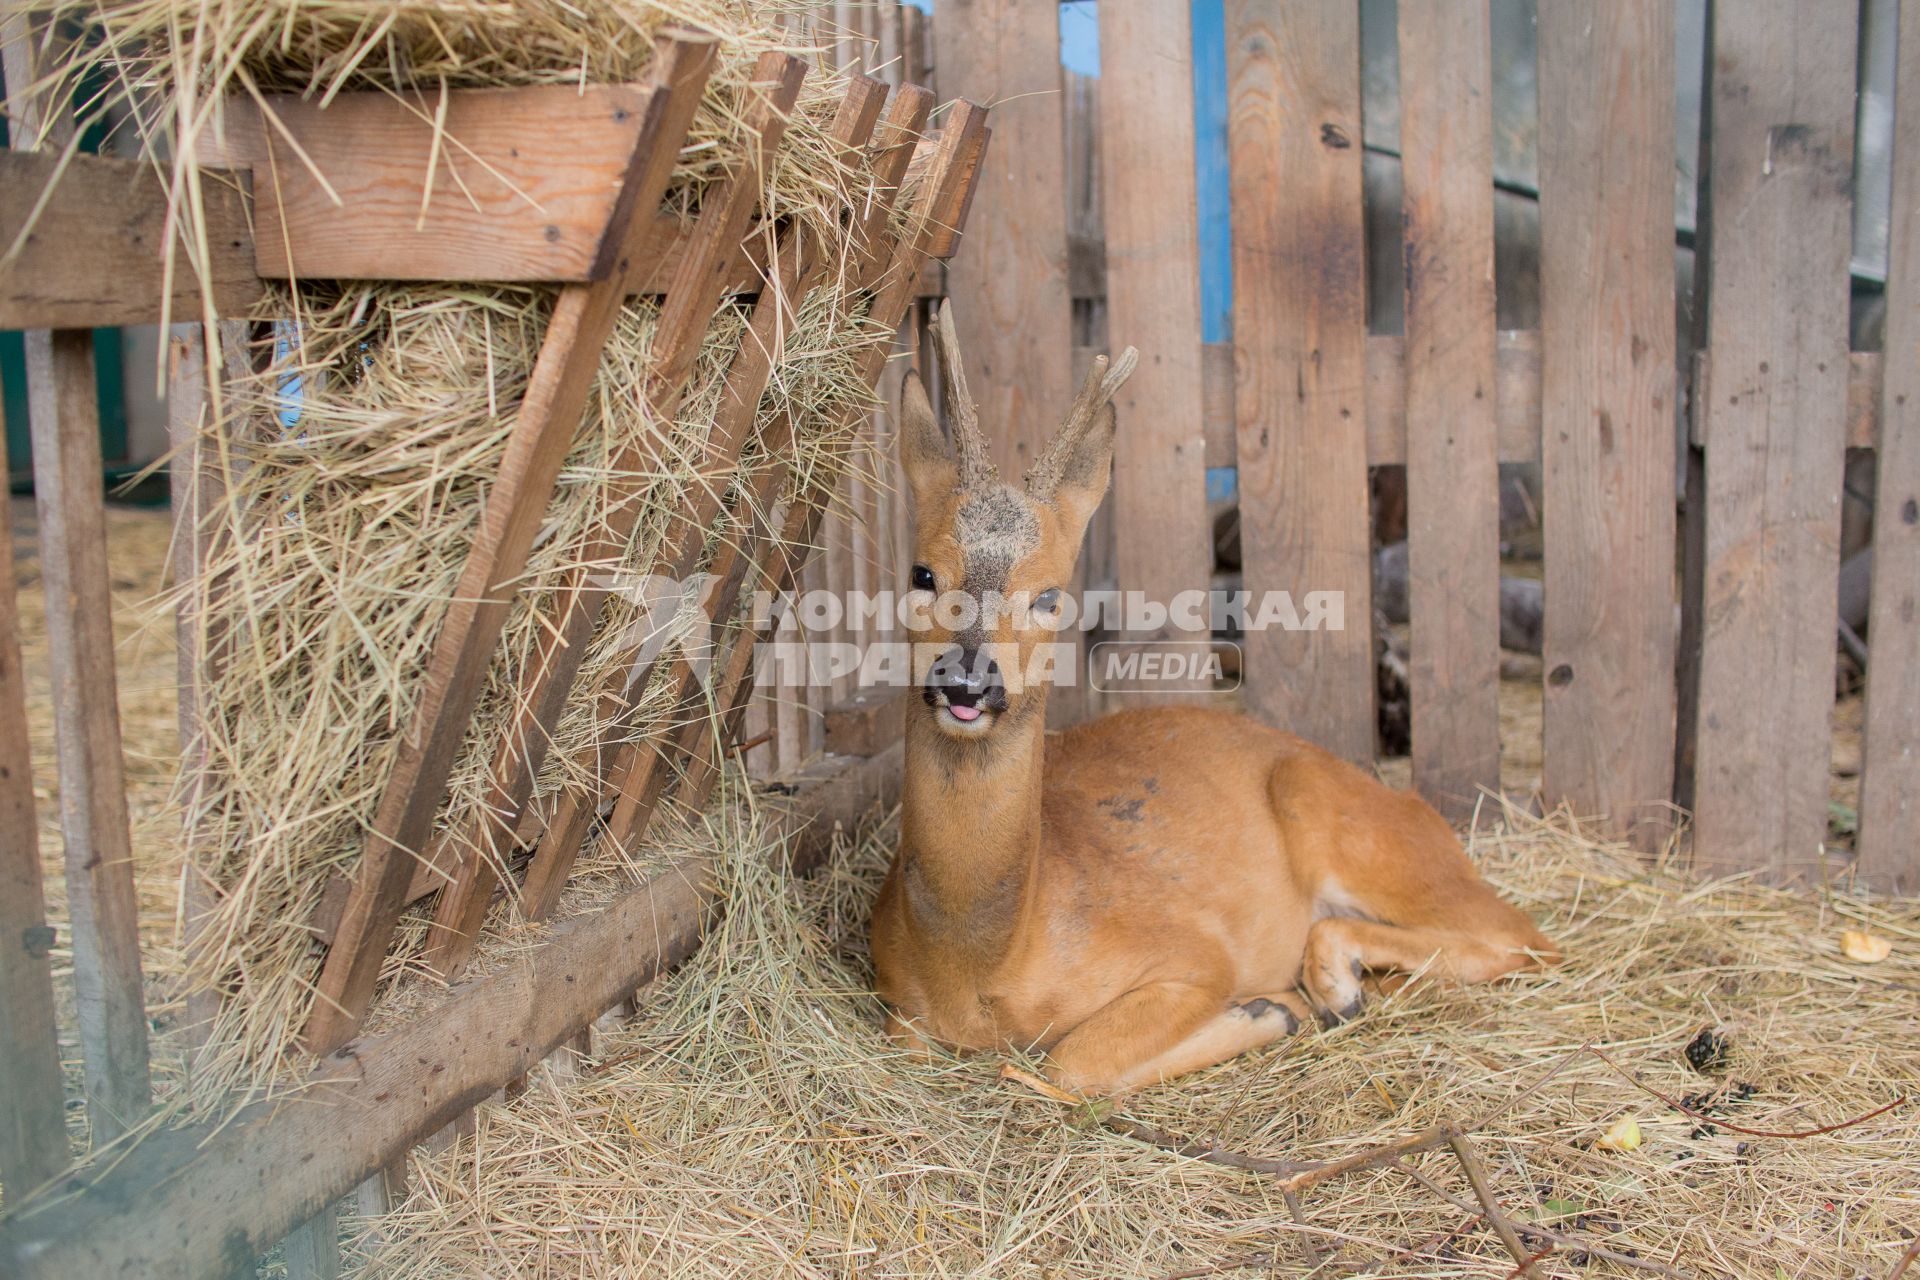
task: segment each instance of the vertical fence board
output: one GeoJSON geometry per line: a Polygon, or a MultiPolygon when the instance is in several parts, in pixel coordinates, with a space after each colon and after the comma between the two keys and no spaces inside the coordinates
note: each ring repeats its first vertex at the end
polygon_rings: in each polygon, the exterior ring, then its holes
{"type": "Polygon", "coordinates": [[[1694,777],[1695,865],[1704,871],[1760,870],[1775,878],[1817,873],[1826,823],[1848,356],[1851,161],[1854,129],[1855,7],[1816,0],[1746,0],[1714,9],[1708,95],[1711,124],[1703,220],[1708,235],[1705,565],[1699,591],[1702,623],[1694,777]]]}
{"type": "MultiPolygon", "coordinates": [[[[11,1203],[59,1173],[68,1162],[62,1073],[57,1044],[50,956],[55,937],[46,923],[25,704],[25,682],[20,648],[11,529],[0,528],[0,1081],[0,1186],[11,1203]]],[[[6,474],[4,430],[0,430],[0,475],[6,474]]]]}
{"type": "MultiPolygon", "coordinates": [[[[1126,517],[1113,524],[1117,585],[1165,605],[1181,592],[1207,590],[1212,564],[1212,546],[1205,494],[1204,439],[1197,410],[1202,398],[1200,309],[1189,13],[1184,4],[1106,6],[1098,16],[1102,71],[1100,126],[1104,153],[1124,159],[1103,172],[1109,345],[1139,347],[1144,357],[1116,400],[1119,424],[1115,447],[1113,504],[1126,517]]],[[[1210,633],[1183,634],[1170,622],[1159,634],[1175,640],[1208,641],[1210,633]]]]}
{"type": "Polygon", "coordinates": [[[1400,0],[1399,33],[1404,206],[1405,320],[1412,762],[1414,786],[1444,814],[1456,819],[1472,814],[1482,788],[1499,790],[1499,558],[1490,17],[1487,0],[1400,0]]]}
{"type": "Polygon", "coordinates": [[[934,31],[942,95],[994,104],[995,145],[988,149],[967,223],[965,251],[948,264],[948,281],[971,390],[979,399],[980,420],[1004,479],[1015,483],[1063,419],[1071,400],[1071,304],[1068,290],[1057,1],[1053,0],[945,0],[934,31]]]}
{"type": "MultiPolygon", "coordinates": [[[[61,814],[78,1013],[92,1136],[96,1145],[111,1141],[140,1119],[149,1102],[149,1063],[130,832],[119,727],[93,347],[90,330],[42,331],[25,334],[27,390],[54,703],[61,814]]],[[[8,18],[4,35],[10,126],[15,147],[36,146],[42,132],[57,146],[74,128],[63,104],[45,104],[35,97],[37,57],[51,51],[24,11],[8,18]]]]}
{"type": "Polygon", "coordinates": [[[1862,786],[1858,846],[1861,872],[1874,886],[1905,894],[1920,893],[1920,844],[1914,833],[1920,821],[1920,0],[1901,0],[1899,42],[1885,369],[1878,445],[1874,563],[1862,786]]]}
{"type": "Polygon", "coordinates": [[[1544,784],[1548,804],[1567,802],[1580,814],[1605,817],[1607,830],[1652,848],[1669,829],[1674,716],[1675,362],[1673,244],[1674,12],[1671,0],[1624,0],[1598,7],[1575,0],[1545,0],[1539,14],[1541,120],[1543,473],[1546,613],[1544,623],[1544,784]]]}
{"type": "Polygon", "coordinates": [[[1374,660],[1371,641],[1371,560],[1365,429],[1365,282],[1358,5],[1346,0],[1228,0],[1227,11],[1237,433],[1244,581],[1257,600],[1263,592],[1287,590],[1304,613],[1307,592],[1342,592],[1344,627],[1250,629],[1246,637],[1249,710],[1359,763],[1371,761],[1374,744],[1374,660]]]}

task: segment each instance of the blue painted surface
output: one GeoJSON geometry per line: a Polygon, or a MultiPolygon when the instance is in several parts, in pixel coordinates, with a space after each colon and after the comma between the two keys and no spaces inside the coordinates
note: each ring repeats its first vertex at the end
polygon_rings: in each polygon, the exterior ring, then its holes
{"type": "Polygon", "coordinates": [[[1092,77],[1100,75],[1097,11],[1097,0],[1067,0],[1058,7],[1062,66],[1077,74],[1092,77]]]}
{"type": "Polygon", "coordinates": [[[1223,0],[1191,0],[1196,149],[1196,188],[1203,340],[1211,344],[1232,340],[1232,276],[1227,127],[1227,80],[1223,0]]]}

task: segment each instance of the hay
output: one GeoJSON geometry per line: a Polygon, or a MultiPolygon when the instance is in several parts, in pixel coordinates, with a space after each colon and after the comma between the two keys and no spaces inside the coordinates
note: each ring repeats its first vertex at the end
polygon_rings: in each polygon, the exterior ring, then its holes
{"type": "MultiPolygon", "coordinates": [[[[302,1070],[299,1043],[323,954],[307,926],[329,881],[353,872],[499,463],[556,295],[551,287],[305,283],[272,288],[253,314],[246,373],[226,385],[210,440],[228,487],[207,572],[174,597],[193,606],[210,666],[205,780],[180,779],[194,832],[188,875],[209,890],[213,905],[180,957],[186,980],[175,994],[218,990],[221,1011],[192,1061],[190,1110],[232,1107],[302,1070]]],[[[561,3],[112,0],[60,9],[92,33],[48,74],[59,83],[105,78],[155,152],[193,157],[219,137],[231,95],[641,80],[662,27],[691,25],[717,37],[716,65],[669,190],[668,203],[687,215],[745,150],[747,85],[757,58],[771,49],[816,56],[780,148],[760,179],[762,234],[800,222],[827,238],[827,260],[842,270],[856,259],[844,211],[872,195],[827,132],[848,81],[789,29],[787,0],[583,0],[561,3]]],[[[642,393],[658,303],[636,298],[621,314],[454,769],[439,827],[451,831],[482,802],[491,756],[518,716],[517,691],[553,616],[554,589],[570,571],[647,574],[696,471],[730,363],[747,332],[748,311],[729,303],[712,319],[689,390],[672,421],[654,421],[642,393]],[[611,558],[587,560],[615,500],[638,505],[636,529],[611,558]],[[657,464],[648,475],[617,472],[623,449],[644,443],[657,464]]],[[[834,481],[856,456],[840,427],[872,404],[856,368],[863,352],[891,337],[868,324],[845,279],[833,277],[797,305],[758,415],[794,414],[799,474],[834,481]]],[[[618,671],[640,603],[618,591],[608,603],[539,781],[538,796],[583,781],[574,755],[608,731],[597,692],[618,671]]],[[[673,703],[663,679],[630,690],[626,741],[659,731],[673,703]]],[[[380,1001],[416,968],[425,928],[416,911],[389,950],[380,1001]]],[[[169,171],[189,257],[194,254],[197,169],[169,171]]],[[[742,533],[748,510],[705,532],[708,551],[742,533]]]]}
{"type": "MultiPolygon", "coordinates": [[[[1301,1225],[1267,1176],[1177,1156],[998,1078],[998,1059],[919,1061],[893,1052],[878,1032],[863,933],[892,832],[883,825],[809,883],[783,883],[744,810],[722,809],[707,838],[728,868],[730,915],[705,950],[654,989],[572,1083],[538,1073],[519,1100],[481,1108],[475,1133],[438,1155],[413,1155],[411,1195],[396,1213],[347,1224],[359,1276],[944,1275],[1079,1277],[1306,1274],[1305,1239],[1335,1256],[1320,1274],[1507,1276],[1514,1266],[1483,1222],[1394,1170],[1366,1169],[1303,1192],[1301,1225]]],[[[1701,884],[1585,838],[1575,824],[1510,815],[1472,840],[1474,857],[1502,891],[1536,915],[1571,957],[1553,973],[1453,992],[1422,982],[1374,1002],[1362,1018],[1127,1099],[1114,1115],[1246,1155],[1325,1161],[1444,1122],[1494,1115],[1472,1138],[1507,1213],[1689,1276],[1884,1277],[1920,1227],[1920,1106],[1908,1105],[1838,1133],[1791,1141],[1705,1129],[1639,1091],[1579,1046],[1593,1042],[1651,1086],[1750,1129],[1807,1130],[1880,1108],[1920,1082],[1920,905],[1773,891],[1737,879],[1701,884]],[[1858,924],[1895,941],[1894,959],[1866,968],[1839,957],[1838,934],[1858,924]],[[1731,1048],[1724,1069],[1696,1074],[1683,1049],[1702,1027],[1720,1028],[1731,1048]],[[1645,1138],[1634,1152],[1604,1152],[1593,1143],[1629,1114],[1645,1138]]],[[[1629,1265],[1561,1247],[1538,1265],[1545,1276],[1645,1275],[1629,1265]]],[[[1443,1149],[1409,1158],[1408,1165],[1470,1208],[1473,1192],[1443,1149]]]]}

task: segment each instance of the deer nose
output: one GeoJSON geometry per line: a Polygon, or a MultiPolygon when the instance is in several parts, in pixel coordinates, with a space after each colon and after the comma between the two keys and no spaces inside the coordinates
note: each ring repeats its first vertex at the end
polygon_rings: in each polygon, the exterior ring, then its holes
{"type": "Polygon", "coordinates": [[[996,661],[973,646],[954,645],[945,650],[935,661],[928,677],[928,689],[943,692],[951,702],[970,706],[984,699],[991,704],[1003,706],[1005,701],[1005,683],[996,661]]]}

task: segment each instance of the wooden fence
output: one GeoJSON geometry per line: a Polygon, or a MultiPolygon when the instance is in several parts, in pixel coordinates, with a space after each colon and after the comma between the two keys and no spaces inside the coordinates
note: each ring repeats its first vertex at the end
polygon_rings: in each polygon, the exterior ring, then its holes
{"type": "MultiPolygon", "coordinates": [[[[1488,0],[1402,0],[1398,7],[1404,334],[1369,333],[1365,162],[1359,0],[1225,0],[1233,281],[1232,344],[1203,344],[1197,294],[1192,38],[1186,0],[1101,5],[1097,82],[1061,70],[1055,0],[941,0],[933,29],[934,73],[944,91],[1001,104],[963,255],[947,278],[998,462],[1017,467],[1071,399],[1077,354],[1110,341],[1148,353],[1122,402],[1113,495],[1085,554],[1086,581],[1165,595],[1211,584],[1207,469],[1236,467],[1244,587],[1345,593],[1345,630],[1251,632],[1244,637],[1245,707],[1365,764],[1376,752],[1370,470],[1405,466],[1410,549],[1412,779],[1455,817],[1500,783],[1499,466],[1537,466],[1544,528],[1543,796],[1651,847],[1687,813],[1697,868],[1813,878],[1843,869],[1825,856],[1843,462],[1847,449],[1878,449],[1873,607],[1857,870],[1870,884],[1920,890],[1920,648],[1917,435],[1906,408],[1920,285],[1920,71],[1901,78],[1886,346],[1906,359],[1847,349],[1856,14],[1817,0],[1752,0],[1713,8],[1693,297],[1675,296],[1675,0],[1539,0],[1539,327],[1498,331],[1488,0]]],[[[1900,67],[1920,66],[1920,5],[1902,4],[1900,67]]],[[[1111,698],[1073,703],[1070,716],[1112,708],[1111,698]]]]}

